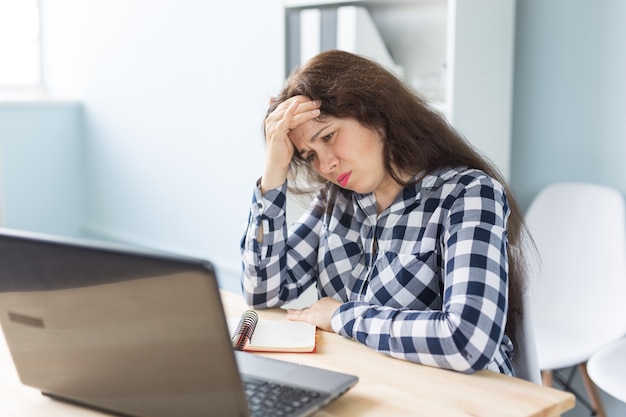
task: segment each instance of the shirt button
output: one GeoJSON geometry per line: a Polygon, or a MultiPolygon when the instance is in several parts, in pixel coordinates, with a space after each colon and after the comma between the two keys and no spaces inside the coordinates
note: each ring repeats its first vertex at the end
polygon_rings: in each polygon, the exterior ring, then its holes
{"type": "Polygon", "coordinates": [[[258,209],[262,211],[263,210],[265,205],[264,204],[263,202],[257,202],[257,207],[260,208],[258,209]]]}

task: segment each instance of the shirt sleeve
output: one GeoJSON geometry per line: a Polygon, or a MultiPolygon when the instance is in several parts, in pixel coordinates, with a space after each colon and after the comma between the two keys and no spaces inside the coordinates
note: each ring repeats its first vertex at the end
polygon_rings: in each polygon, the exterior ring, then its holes
{"type": "Polygon", "coordinates": [[[363,302],[355,301],[344,303],[334,314],[331,323],[334,331],[392,356],[424,364],[468,373],[487,368],[492,368],[494,363],[505,363],[500,347],[504,337],[504,329],[506,322],[508,265],[506,224],[508,209],[501,185],[488,178],[484,177],[468,183],[455,197],[442,200],[443,212],[441,238],[443,273],[443,301],[441,311],[401,310],[385,306],[376,306],[363,302]]]}
{"type": "Polygon", "coordinates": [[[245,301],[250,305],[257,308],[267,308],[276,307],[296,298],[314,282],[321,220],[315,213],[314,207],[318,204],[318,199],[314,200],[309,208],[294,225],[289,228],[286,221],[287,187],[286,183],[279,188],[267,191],[263,196],[258,185],[255,189],[249,215],[247,229],[241,241],[242,265],[243,270],[242,287],[245,301]],[[261,243],[257,238],[261,225],[263,234],[261,243]]]}

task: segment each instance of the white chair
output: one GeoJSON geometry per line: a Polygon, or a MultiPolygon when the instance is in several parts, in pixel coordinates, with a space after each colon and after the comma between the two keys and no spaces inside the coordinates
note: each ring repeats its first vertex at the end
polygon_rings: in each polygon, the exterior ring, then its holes
{"type": "Polygon", "coordinates": [[[535,339],[534,334],[534,327],[532,323],[532,315],[530,312],[531,307],[529,298],[526,292],[523,299],[524,307],[524,319],[523,324],[517,333],[517,339],[521,345],[516,350],[512,363],[514,369],[517,377],[538,384],[542,385],[541,372],[539,365],[535,339]]]}
{"type": "Polygon", "coordinates": [[[623,304],[626,291],[626,238],[624,200],[622,195],[613,188],[594,184],[569,182],[550,185],[538,194],[527,211],[525,219],[538,250],[539,264],[531,276],[530,289],[530,306],[538,357],[544,385],[552,385],[554,379],[576,396],[578,401],[600,416],[606,415],[596,388],[588,376],[586,364],[593,353],[626,334],[626,309],[623,304]],[[577,368],[587,390],[589,402],[571,387],[573,373],[577,368]],[[567,381],[557,371],[568,367],[572,372],[567,381]]]}
{"type": "Polygon", "coordinates": [[[626,403],[626,337],[611,344],[594,353],[588,361],[587,366],[588,372],[590,377],[595,384],[607,393],[621,401],[626,403]]]}

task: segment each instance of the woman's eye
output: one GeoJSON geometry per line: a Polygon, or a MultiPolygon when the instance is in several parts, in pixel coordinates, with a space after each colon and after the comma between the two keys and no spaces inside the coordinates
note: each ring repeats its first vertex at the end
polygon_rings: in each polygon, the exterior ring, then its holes
{"type": "Polygon", "coordinates": [[[313,152],[311,152],[307,154],[306,159],[307,162],[313,162],[315,160],[316,154],[313,152]]]}
{"type": "Polygon", "coordinates": [[[325,142],[327,142],[331,140],[334,134],[335,133],[329,133],[329,134],[322,137],[322,141],[325,142]]]}

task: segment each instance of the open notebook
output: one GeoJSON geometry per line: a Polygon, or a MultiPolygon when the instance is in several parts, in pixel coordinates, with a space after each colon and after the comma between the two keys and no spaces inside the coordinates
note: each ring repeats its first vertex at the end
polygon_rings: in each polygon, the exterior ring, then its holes
{"type": "Polygon", "coordinates": [[[238,350],[262,352],[313,352],[316,347],[316,327],[310,323],[294,321],[274,320],[268,320],[260,319],[255,311],[247,310],[239,317],[228,317],[228,325],[234,348],[238,350]]]}
{"type": "Polygon", "coordinates": [[[267,358],[233,349],[214,270],[209,261],[137,250],[118,246],[0,229],[0,320],[11,355],[22,383],[36,388],[51,397],[128,416],[141,417],[186,417],[227,416],[274,415],[276,403],[251,406],[249,386],[263,384],[291,385],[291,393],[312,392],[305,407],[285,415],[298,416],[309,415],[342,394],[358,381],[354,376],[267,358]]]}

